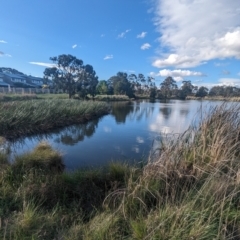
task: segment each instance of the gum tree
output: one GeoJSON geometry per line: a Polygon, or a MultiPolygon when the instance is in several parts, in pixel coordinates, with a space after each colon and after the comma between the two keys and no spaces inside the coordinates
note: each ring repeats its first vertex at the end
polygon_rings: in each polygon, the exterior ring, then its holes
{"type": "Polygon", "coordinates": [[[83,98],[85,98],[87,94],[94,96],[96,91],[96,87],[98,83],[98,78],[92,66],[88,64],[84,65],[82,60],[75,57],[75,56],[63,54],[56,57],[50,57],[50,59],[53,63],[53,67],[46,68],[44,72],[44,79],[51,80],[55,89],[61,89],[69,94],[69,98],[71,98],[77,93],[83,98]]]}

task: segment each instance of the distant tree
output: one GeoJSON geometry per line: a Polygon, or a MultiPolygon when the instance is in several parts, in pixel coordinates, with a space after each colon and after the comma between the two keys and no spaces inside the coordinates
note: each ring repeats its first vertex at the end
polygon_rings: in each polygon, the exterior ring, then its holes
{"type": "Polygon", "coordinates": [[[157,94],[157,90],[156,87],[151,87],[149,91],[150,91],[150,99],[155,99],[157,94]]]}
{"type": "Polygon", "coordinates": [[[214,86],[210,89],[209,94],[209,96],[224,96],[224,87],[222,86],[214,86]]]}
{"type": "Polygon", "coordinates": [[[198,90],[195,95],[197,97],[204,97],[208,95],[208,88],[207,88],[203,86],[201,86],[198,90]]]}
{"type": "Polygon", "coordinates": [[[191,81],[183,81],[182,84],[181,89],[179,89],[178,93],[178,97],[184,99],[189,95],[191,95],[193,93],[194,87],[191,83],[191,81]]]}
{"type": "Polygon", "coordinates": [[[95,96],[96,92],[96,87],[98,83],[98,78],[96,75],[96,73],[91,65],[87,64],[86,66],[85,64],[84,71],[79,75],[79,79],[77,83],[77,90],[78,94],[82,92],[86,92],[86,93],[85,97],[88,94],[92,95],[90,96],[95,96]]]}
{"type": "Polygon", "coordinates": [[[108,81],[109,86],[113,89],[113,93],[117,95],[121,94],[126,95],[129,97],[133,97],[134,96],[133,91],[133,87],[131,83],[129,82],[127,73],[122,72],[118,72],[117,75],[111,77],[108,81]]]}
{"type": "Polygon", "coordinates": [[[57,57],[50,57],[50,61],[51,59],[55,65],[55,66],[51,68],[46,68],[44,72],[44,78],[48,80],[52,80],[53,87],[57,89],[61,89],[69,94],[69,98],[71,98],[77,93],[84,98],[88,94],[94,96],[98,82],[98,78],[96,75],[96,73],[91,65],[84,65],[82,60],[78,59],[71,55],[62,54],[57,57]]]}
{"type": "Polygon", "coordinates": [[[183,81],[182,84],[183,84],[181,88],[181,89],[187,97],[188,94],[189,95],[191,95],[194,88],[194,87],[191,82],[192,81],[183,81]]]}
{"type": "Polygon", "coordinates": [[[139,80],[136,74],[132,74],[128,75],[128,81],[129,81],[134,92],[137,92],[138,88],[141,88],[141,85],[138,80],[139,80]]]}
{"type": "Polygon", "coordinates": [[[236,97],[240,96],[240,89],[234,86],[214,86],[210,89],[209,94],[209,96],[219,96],[228,97],[232,97],[236,96],[236,97]]]}
{"type": "Polygon", "coordinates": [[[178,88],[175,80],[171,77],[167,77],[160,85],[161,86],[160,88],[162,93],[164,97],[165,98],[169,98],[175,93],[178,88]]]}
{"type": "Polygon", "coordinates": [[[99,81],[99,82],[96,89],[97,91],[97,93],[102,94],[108,94],[109,93],[108,84],[107,86],[107,81],[103,80],[99,81]]]}
{"type": "Polygon", "coordinates": [[[131,83],[132,88],[134,92],[134,93],[141,94],[145,93],[146,94],[150,94],[150,89],[152,88],[156,89],[155,88],[154,78],[150,76],[149,75],[146,79],[144,75],[140,73],[141,74],[135,75],[137,74],[130,74],[128,77],[129,82],[131,83]]]}

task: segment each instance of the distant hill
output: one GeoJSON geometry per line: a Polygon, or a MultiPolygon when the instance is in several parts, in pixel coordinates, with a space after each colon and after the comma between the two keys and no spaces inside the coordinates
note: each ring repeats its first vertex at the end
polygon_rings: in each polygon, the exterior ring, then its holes
{"type": "Polygon", "coordinates": [[[14,74],[25,75],[25,74],[17,70],[12,68],[0,67],[0,73],[5,73],[14,74]]]}

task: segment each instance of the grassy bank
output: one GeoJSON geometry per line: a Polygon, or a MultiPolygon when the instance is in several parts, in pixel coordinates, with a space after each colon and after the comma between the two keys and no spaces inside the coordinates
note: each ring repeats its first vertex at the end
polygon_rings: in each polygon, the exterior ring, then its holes
{"type": "Polygon", "coordinates": [[[87,101],[89,102],[75,100],[53,99],[51,100],[37,100],[13,102],[0,103],[0,136],[4,136],[6,138],[12,138],[17,137],[28,134],[32,134],[40,132],[45,132],[50,130],[56,128],[86,121],[100,116],[104,114],[108,113],[109,109],[105,103],[95,102],[87,101]]]}
{"type": "Polygon", "coordinates": [[[162,143],[159,156],[142,167],[117,163],[113,163],[104,168],[95,170],[91,169],[79,170],[72,173],[65,173],[60,155],[45,143],[40,144],[33,152],[17,157],[13,164],[8,163],[4,154],[0,155],[0,217],[0,239],[77,239],[167,239],[187,239],[239,239],[240,233],[240,106],[236,105],[229,107],[223,105],[211,109],[210,113],[206,114],[200,124],[196,127],[191,127],[177,139],[172,139],[162,143]]]}
{"type": "Polygon", "coordinates": [[[203,99],[201,100],[217,101],[223,101],[236,102],[240,102],[240,97],[231,97],[215,96],[208,96],[201,98],[202,97],[188,96],[187,95],[186,100],[199,100],[203,99]]]}

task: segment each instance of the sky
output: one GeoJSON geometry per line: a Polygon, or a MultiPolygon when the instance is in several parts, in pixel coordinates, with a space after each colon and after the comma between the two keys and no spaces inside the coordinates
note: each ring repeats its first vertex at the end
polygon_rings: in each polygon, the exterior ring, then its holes
{"type": "Polygon", "coordinates": [[[43,73],[46,67],[50,67],[52,63],[49,58],[63,54],[70,54],[82,60],[86,64],[92,65],[100,80],[107,80],[120,71],[154,77],[157,87],[167,76],[172,76],[179,85],[185,80],[191,80],[194,85],[210,87],[217,85],[230,85],[240,87],[240,0],[106,0],[0,0],[0,67],[10,67],[29,75],[43,77],[43,73]]]}

